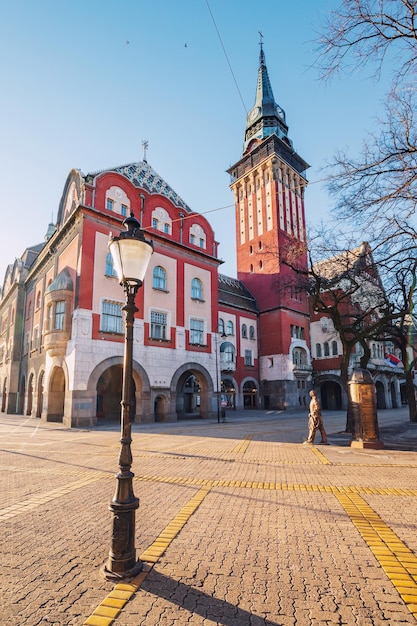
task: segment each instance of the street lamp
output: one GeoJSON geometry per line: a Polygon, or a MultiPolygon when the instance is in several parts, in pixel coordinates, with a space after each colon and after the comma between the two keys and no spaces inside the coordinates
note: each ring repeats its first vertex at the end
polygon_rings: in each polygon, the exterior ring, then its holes
{"type": "Polygon", "coordinates": [[[132,480],[134,475],[131,471],[132,460],[131,445],[131,417],[133,405],[132,396],[133,329],[135,312],[139,311],[135,304],[135,298],[138,290],[141,286],[153,251],[153,243],[146,240],[138,221],[131,212],[130,217],[126,218],[123,223],[127,230],[120,233],[118,237],[110,236],[108,247],[112,256],[114,268],[126,295],[126,303],[122,309],[125,313],[125,337],[121,409],[121,446],[119,456],[119,471],[116,476],[117,482],[115,494],[109,506],[112,516],[111,546],[108,559],[102,571],[106,579],[120,579],[129,578],[137,574],[142,569],[142,563],[136,559],[135,538],[135,512],[139,505],[139,500],[134,496],[132,480]]]}
{"type": "MultiPolygon", "coordinates": [[[[216,383],[217,405],[217,420],[219,424],[220,422],[220,401],[219,392],[220,394],[219,387],[219,374],[218,361],[219,341],[219,337],[220,336],[216,335],[216,362],[215,360],[216,368],[216,383]]],[[[222,339],[227,337],[227,335],[223,332],[220,337],[222,339]]]]}

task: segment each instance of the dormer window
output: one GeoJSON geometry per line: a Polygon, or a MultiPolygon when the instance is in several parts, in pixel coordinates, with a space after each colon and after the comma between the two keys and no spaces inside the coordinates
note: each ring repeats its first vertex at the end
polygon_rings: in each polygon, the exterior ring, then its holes
{"type": "Polygon", "coordinates": [[[193,224],[190,228],[190,232],[189,239],[190,243],[194,245],[198,245],[202,249],[206,249],[206,235],[202,227],[198,224],[193,224]]]}
{"type": "Polygon", "coordinates": [[[107,189],[106,193],[106,197],[105,201],[107,210],[114,212],[124,217],[128,216],[130,209],[130,201],[128,196],[125,191],[121,188],[114,185],[107,189]]]}

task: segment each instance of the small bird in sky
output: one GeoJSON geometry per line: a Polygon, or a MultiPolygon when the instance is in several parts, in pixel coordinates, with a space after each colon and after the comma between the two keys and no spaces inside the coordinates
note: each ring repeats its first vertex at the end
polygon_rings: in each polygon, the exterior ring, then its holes
{"type": "Polygon", "coordinates": [[[126,45],[131,43],[129,42],[131,41],[126,40],[125,44],[126,42],[126,45]]]}
{"type": "Polygon", "coordinates": [[[188,47],[186,42],[184,45],[184,47],[188,47]]]}

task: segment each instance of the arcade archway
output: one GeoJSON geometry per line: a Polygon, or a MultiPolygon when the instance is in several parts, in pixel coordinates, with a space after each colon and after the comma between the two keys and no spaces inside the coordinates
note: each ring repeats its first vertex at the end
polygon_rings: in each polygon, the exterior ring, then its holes
{"type": "Polygon", "coordinates": [[[335,381],[325,381],[321,386],[320,391],[321,399],[321,403],[323,410],[342,410],[342,399],[341,388],[340,384],[335,381]]]}
{"type": "Polygon", "coordinates": [[[64,370],[60,367],[56,367],[52,372],[49,385],[48,404],[47,421],[56,422],[63,422],[65,398],[65,377],[64,370]]]}
{"type": "Polygon", "coordinates": [[[176,409],[177,419],[207,418],[213,415],[213,410],[212,401],[214,397],[213,384],[211,377],[205,368],[198,364],[186,364],[179,369],[174,376],[172,382],[172,388],[175,394],[176,400],[176,409]]]}

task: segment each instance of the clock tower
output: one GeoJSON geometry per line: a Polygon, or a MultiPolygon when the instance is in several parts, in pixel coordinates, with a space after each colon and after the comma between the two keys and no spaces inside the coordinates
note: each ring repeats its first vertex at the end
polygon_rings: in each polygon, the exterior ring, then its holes
{"type": "Polygon", "coordinates": [[[308,390],[311,386],[311,362],[309,346],[309,321],[307,297],[303,283],[307,266],[304,192],[307,184],[306,171],[309,166],[295,150],[289,137],[285,111],[275,101],[267,70],[263,47],[261,43],[258,77],[254,105],[247,115],[242,158],[227,171],[232,177],[231,188],[234,194],[236,222],[237,271],[239,279],[257,299],[259,313],[259,379],[261,383],[261,394],[265,408],[287,408],[307,405],[308,390]]]}

